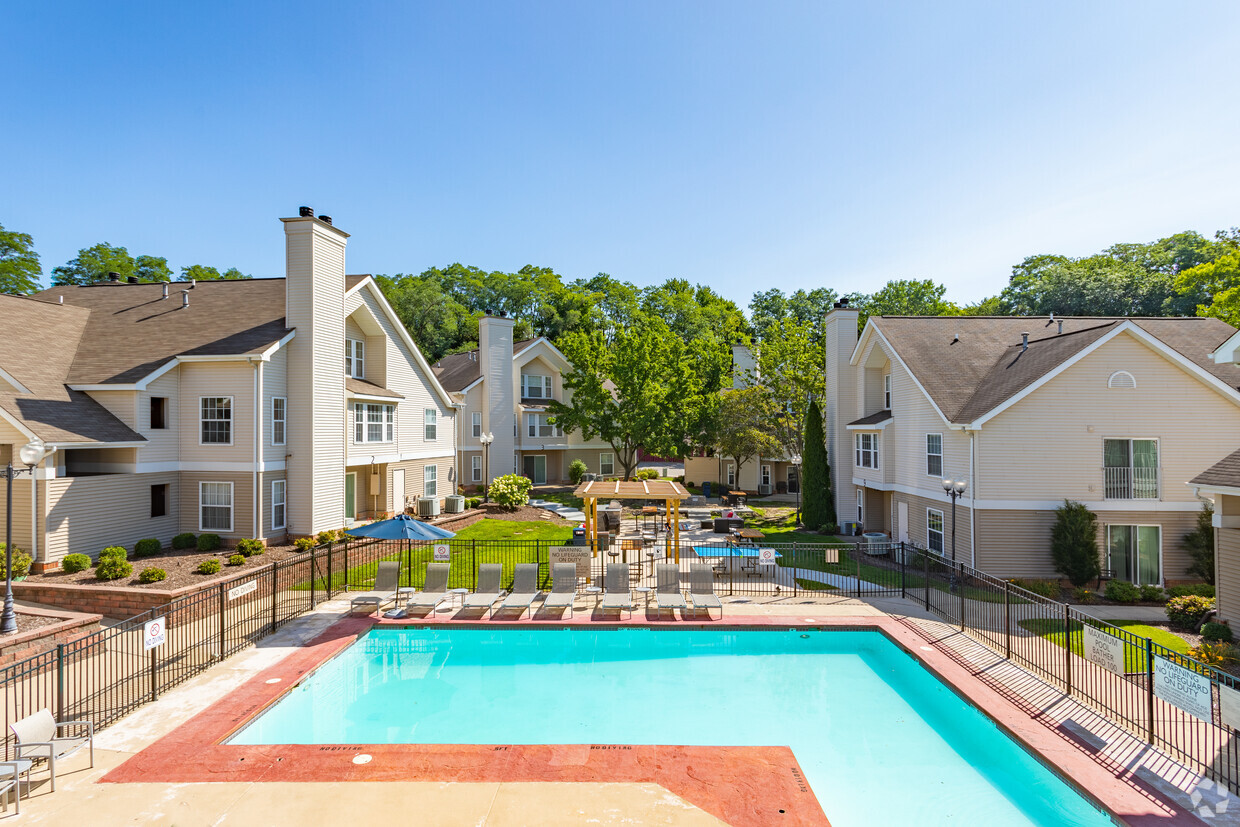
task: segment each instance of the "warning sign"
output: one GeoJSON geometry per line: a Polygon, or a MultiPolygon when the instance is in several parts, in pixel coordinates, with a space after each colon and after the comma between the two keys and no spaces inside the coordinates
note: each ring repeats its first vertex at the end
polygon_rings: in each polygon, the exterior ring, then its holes
{"type": "Polygon", "coordinates": [[[144,649],[149,650],[155,648],[165,643],[166,639],[166,632],[165,617],[160,617],[144,623],[144,649]]]}
{"type": "Polygon", "coordinates": [[[435,562],[450,562],[450,555],[451,553],[449,544],[436,544],[433,548],[433,558],[435,562]]]}
{"type": "Polygon", "coordinates": [[[551,546],[549,550],[549,563],[552,565],[564,563],[570,563],[575,564],[577,577],[590,577],[591,553],[590,548],[583,546],[551,546]]]}
{"type": "Polygon", "coordinates": [[[761,548],[758,552],[758,565],[776,565],[776,553],[774,548],[761,548]]]}

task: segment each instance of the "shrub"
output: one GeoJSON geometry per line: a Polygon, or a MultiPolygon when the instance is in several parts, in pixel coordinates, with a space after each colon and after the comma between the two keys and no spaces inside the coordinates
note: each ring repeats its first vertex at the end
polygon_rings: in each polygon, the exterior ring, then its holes
{"type": "Polygon", "coordinates": [[[467,508],[472,509],[477,508],[481,503],[481,498],[477,497],[471,497],[466,500],[466,504],[467,508]]]}
{"type": "Polygon", "coordinates": [[[693,482],[687,482],[684,484],[687,490],[697,490],[697,485],[693,482]]]}
{"type": "Polygon", "coordinates": [[[334,542],[337,538],[337,532],[333,530],[323,530],[318,533],[315,539],[317,545],[323,545],[334,542]]]}
{"type": "Polygon", "coordinates": [[[262,541],[258,539],[243,539],[237,542],[237,552],[246,557],[259,555],[263,554],[265,549],[262,541]]]}
{"type": "Polygon", "coordinates": [[[240,553],[229,556],[228,561],[228,565],[235,566],[243,565],[246,561],[246,557],[240,553]]]}
{"type": "Polygon", "coordinates": [[[1215,598],[1215,586],[1208,584],[1202,583],[1200,584],[1191,584],[1175,586],[1168,589],[1167,592],[1168,597],[1173,598],[1193,595],[1197,596],[1215,598]]]}
{"type": "Polygon", "coordinates": [[[1093,591],[1087,588],[1075,588],[1073,591],[1073,602],[1083,604],[1090,604],[1095,602],[1096,595],[1093,591]]]}
{"type": "Polygon", "coordinates": [[[685,481],[684,475],[679,475],[675,477],[674,476],[673,481],[679,483],[683,485],[685,481]]]}
{"type": "Polygon", "coordinates": [[[195,572],[201,574],[214,574],[220,572],[222,568],[221,562],[217,559],[212,558],[203,561],[196,567],[195,572]]]}
{"type": "Polygon", "coordinates": [[[146,538],[138,541],[135,545],[133,551],[135,558],[140,558],[152,556],[159,554],[162,550],[162,544],[158,539],[152,538],[146,538]]]}
{"type": "Polygon", "coordinates": [[[1229,643],[1203,641],[1199,646],[1189,649],[1189,655],[1202,663],[1213,666],[1223,666],[1238,662],[1236,648],[1229,643]]]}
{"type": "Polygon", "coordinates": [[[217,550],[221,547],[221,539],[218,534],[210,533],[204,533],[197,538],[197,549],[202,552],[209,552],[217,550]]]}
{"type": "Polygon", "coordinates": [[[1229,625],[1211,621],[1204,624],[1201,629],[1201,635],[1203,640],[1215,642],[1226,642],[1230,643],[1233,639],[1233,633],[1229,625]]]}
{"type": "Polygon", "coordinates": [[[634,477],[637,481],[656,479],[658,478],[658,471],[654,469],[642,469],[637,471],[634,477]]]}
{"type": "Polygon", "coordinates": [[[79,553],[66,555],[62,560],[62,570],[70,574],[84,571],[89,568],[91,564],[91,560],[87,555],[79,553]]]}
{"type": "Polygon", "coordinates": [[[294,547],[301,552],[307,552],[314,548],[316,544],[315,539],[310,537],[299,537],[294,542],[294,547]]]}
{"type": "Polygon", "coordinates": [[[1061,590],[1059,582],[1051,580],[1025,579],[1016,579],[1009,581],[1014,585],[1032,593],[1050,599],[1056,599],[1060,596],[1061,590]]]}
{"type": "Polygon", "coordinates": [[[584,476],[589,471],[586,465],[581,459],[574,459],[570,464],[568,471],[570,480],[574,485],[579,484],[584,476]]]}
{"type": "Polygon", "coordinates": [[[1145,602],[1162,602],[1165,598],[1163,591],[1159,586],[1149,584],[1140,586],[1141,600],[1145,602]]]}
{"type": "Polygon", "coordinates": [[[1196,527],[1182,538],[1181,547],[1188,552],[1192,561],[1187,570],[1189,574],[1200,578],[1208,584],[1213,584],[1215,576],[1214,542],[1213,509],[1209,504],[1204,504],[1198,514],[1196,527]]]}
{"type": "MultiPolygon", "coordinates": [[[[12,574],[14,578],[25,577],[28,573],[33,560],[32,556],[15,545],[12,550],[12,574]]],[[[0,560],[3,560],[7,547],[5,543],[0,542],[0,560]]]]}
{"type": "Polygon", "coordinates": [[[1118,580],[1112,580],[1106,584],[1105,595],[1108,600],[1124,604],[1132,604],[1138,602],[1141,598],[1141,590],[1128,581],[1118,580]]]}
{"type": "Polygon", "coordinates": [[[1081,503],[1065,500],[1063,505],[1056,510],[1056,522],[1051,531],[1051,554],[1055,569],[1075,587],[1082,587],[1099,577],[1101,568],[1097,541],[1097,516],[1081,503]]]}
{"type": "Polygon", "coordinates": [[[138,576],[139,583],[152,583],[161,581],[167,578],[167,574],[165,570],[157,567],[149,567],[143,569],[138,576]]]}
{"type": "Polygon", "coordinates": [[[172,548],[178,550],[196,548],[197,538],[193,533],[186,532],[174,536],[171,542],[172,548]]]}
{"type": "Polygon", "coordinates": [[[95,570],[96,577],[101,580],[114,580],[131,575],[133,571],[133,565],[126,560],[127,554],[125,549],[118,547],[110,547],[102,551],[95,570]],[[119,549],[120,553],[116,554],[115,549],[119,549]]]}
{"type": "Polygon", "coordinates": [[[1165,611],[1172,627],[1194,630],[1204,617],[1215,605],[1215,599],[1194,595],[1171,598],[1166,605],[1165,611]]]}
{"type": "Polygon", "coordinates": [[[498,504],[508,509],[513,510],[527,504],[529,500],[529,493],[533,486],[532,480],[514,473],[497,477],[492,481],[490,489],[490,498],[498,504]]]}
{"type": "Polygon", "coordinates": [[[118,546],[109,546],[101,550],[98,556],[100,561],[111,558],[127,559],[128,552],[124,547],[118,546]]]}

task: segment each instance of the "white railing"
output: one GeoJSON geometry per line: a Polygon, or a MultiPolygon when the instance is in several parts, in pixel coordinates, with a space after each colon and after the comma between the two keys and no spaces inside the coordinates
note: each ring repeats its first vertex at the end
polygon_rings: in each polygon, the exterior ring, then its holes
{"type": "Polygon", "coordinates": [[[1160,499],[1160,473],[1159,468],[1103,467],[1105,499],[1160,499]]]}

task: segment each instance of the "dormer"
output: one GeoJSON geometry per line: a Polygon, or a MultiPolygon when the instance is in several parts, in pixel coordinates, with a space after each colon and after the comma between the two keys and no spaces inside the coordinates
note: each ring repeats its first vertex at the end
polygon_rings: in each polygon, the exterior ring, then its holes
{"type": "Polygon", "coordinates": [[[347,317],[345,322],[344,367],[346,377],[363,380],[379,386],[386,386],[386,351],[387,341],[383,329],[364,305],[347,317]]]}

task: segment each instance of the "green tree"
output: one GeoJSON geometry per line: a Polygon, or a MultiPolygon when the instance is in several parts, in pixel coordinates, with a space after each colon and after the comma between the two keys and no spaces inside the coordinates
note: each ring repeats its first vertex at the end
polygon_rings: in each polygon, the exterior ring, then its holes
{"type": "Polygon", "coordinates": [[[832,491],[829,461],[826,448],[825,435],[822,417],[818,403],[815,399],[809,404],[805,429],[802,475],[803,523],[809,530],[818,530],[824,527],[837,525],[837,516],[832,491]]]}
{"type": "Polygon", "coordinates": [[[172,271],[167,262],[166,258],[142,255],[135,259],[134,275],[144,282],[166,282],[171,281],[172,271]]]}
{"type": "Polygon", "coordinates": [[[638,461],[639,447],[660,456],[680,456],[686,451],[691,427],[700,420],[705,395],[691,366],[695,357],[680,338],[673,335],[659,319],[643,319],[634,326],[618,329],[611,342],[601,333],[571,332],[564,337],[561,347],[574,369],[563,377],[564,387],[571,392],[571,404],[553,401],[548,405],[555,422],[567,432],[580,431],[585,439],[600,438],[611,446],[625,477],[630,477],[638,461]]]}
{"type": "Polygon", "coordinates": [[[1175,280],[1175,286],[1181,293],[1195,297],[1198,302],[1195,308],[1197,315],[1218,317],[1234,326],[1240,326],[1240,252],[1229,252],[1210,262],[1198,265],[1179,274],[1175,280]]]}
{"type": "Polygon", "coordinates": [[[33,238],[28,234],[6,230],[0,224],[0,293],[23,295],[35,292],[39,289],[38,278],[42,273],[39,257],[33,248],[33,238]]]}
{"type": "Polygon", "coordinates": [[[716,414],[715,443],[721,455],[733,459],[738,482],[743,464],[760,455],[776,455],[782,447],[773,432],[775,410],[766,391],[758,386],[722,391],[716,414]]]}
{"type": "Polygon", "coordinates": [[[1182,538],[1181,547],[1189,553],[1192,561],[1188,568],[1188,574],[1199,577],[1208,584],[1215,584],[1215,530],[1213,524],[1213,507],[1208,504],[1204,504],[1198,515],[1196,527],[1182,538]]]}
{"type": "Polygon", "coordinates": [[[1081,588],[1100,577],[1101,568],[1097,537],[1097,516],[1082,503],[1065,500],[1063,505],[1056,509],[1056,520],[1051,532],[1051,556],[1056,571],[1068,579],[1074,587],[1081,588]]]}
{"type": "Polygon", "coordinates": [[[788,318],[768,325],[758,350],[760,385],[767,394],[771,404],[775,434],[787,453],[805,454],[804,439],[810,399],[823,397],[825,382],[823,367],[824,354],[822,343],[815,341],[815,332],[822,327],[788,318]]]}
{"type": "Polygon", "coordinates": [[[105,242],[79,250],[77,256],[66,264],[52,269],[52,281],[54,285],[82,285],[106,279],[109,272],[117,272],[123,280],[136,274],[136,263],[125,247],[115,247],[105,242]]]}
{"type": "Polygon", "coordinates": [[[927,279],[923,280],[892,280],[874,294],[859,296],[853,303],[860,310],[859,324],[863,328],[869,316],[926,316],[959,315],[959,308],[944,299],[946,287],[927,279]]]}
{"type": "Polygon", "coordinates": [[[246,280],[252,277],[235,268],[231,268],[221,273],[218,268],[197,264],[182,267],[180,281],[191,281],[246,280]]]}
{"type": "Polygon", "coordinates": [[[811,332],[810,340],[817,347],[821,347],[824,333],[822,320],[838,298],[836,291],[829,288],[818,288],[808,291],[800,289],[787,297],[778,287],[755,293],[749,306],[754,341],[762,342],[779,329],[779,325],[790,322],[806,326],[811,332]]]}

